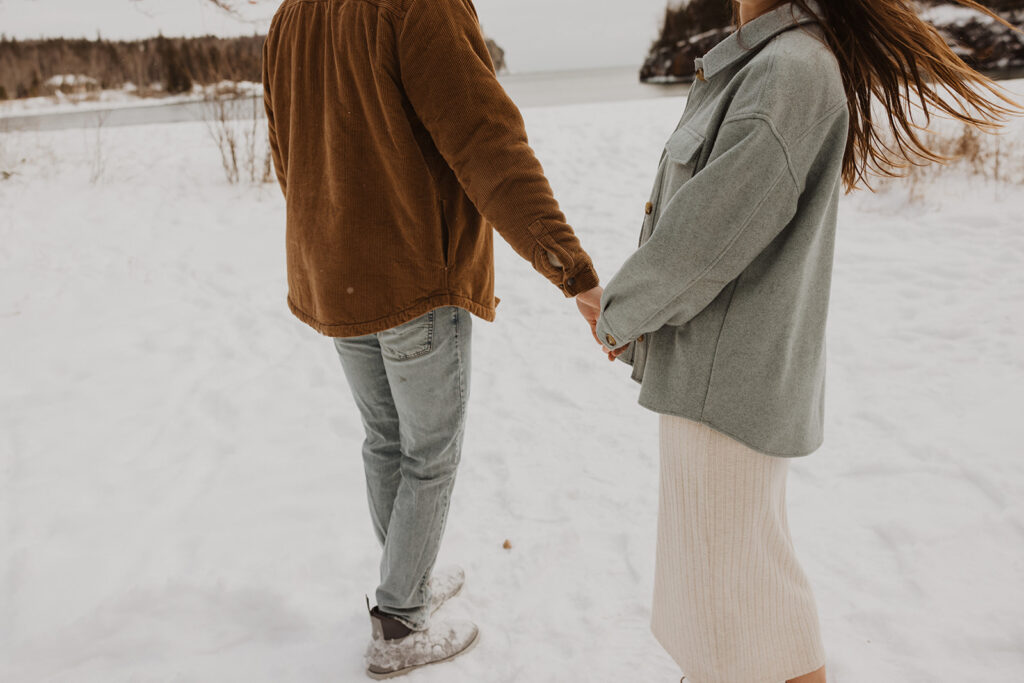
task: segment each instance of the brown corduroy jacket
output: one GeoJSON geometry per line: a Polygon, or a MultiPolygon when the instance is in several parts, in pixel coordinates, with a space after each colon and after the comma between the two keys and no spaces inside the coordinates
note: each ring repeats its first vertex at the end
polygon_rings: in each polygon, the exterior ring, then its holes
{"type": "Polygon", "coordinates": [[[471,0],[286,0],[273,18],[264,49],[264,86],[273,161],[287,204],[287,259],[290,308],[299,318],[323,334],[335,337],[361,336],[392,328],[440,306],[458,306],[491,321],[495,311],[492,225],[525,260],[570,296],[599,285],[592,263],[563,215],[528,141],[520,113],[499,84],[471,0]]]}

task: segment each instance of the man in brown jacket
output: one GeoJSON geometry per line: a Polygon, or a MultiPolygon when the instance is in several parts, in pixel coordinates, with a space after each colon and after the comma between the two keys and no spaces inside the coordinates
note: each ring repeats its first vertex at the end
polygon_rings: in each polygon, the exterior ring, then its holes
{"type": "Polygon", "coordinates": [[[274,17],[264,49],[264,86],[274,164],[287,204],[288,303],[295,316],[333,339],[365,426],[364,461],[371,515],[384,552],[366,671],[372,678],[388,677],[462,653],[478,639],[474,624],[430,623],[430,614],[461,587],[462,573],[433,574],[461,449],[470,370],[471,314],[491,322],[495,312],[492,228],[567,297],[574,297],[588,323],[596,325],[601,291],[594,267],[564,217],[528,141],[520,113],[498,83],[471,0],[286,0],[274,17]]]}

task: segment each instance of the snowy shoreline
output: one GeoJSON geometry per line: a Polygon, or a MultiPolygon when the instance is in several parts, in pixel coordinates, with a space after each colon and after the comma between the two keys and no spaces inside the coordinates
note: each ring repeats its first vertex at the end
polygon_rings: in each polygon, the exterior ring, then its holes
{"type": "MultiPolygon", "coordinates": [[[[0,102],[0,130],[18,131],[51,130],[173,123],[201,120],[205,117],[207,101],[217,91],[237,94],[243,104],[263,94],[259,83],[224,83],[203,89],[198,87],[192,94],[154,98],[138,98],[120,91],[106,91],[94,102],[89,95],[78,104],[66,97],[64,102],[55,102],[53,97],[48,97],[0,102]]],[[[503,73],[499,79],[514,101],[521,107],[561,106],[575,104],[681,97],[689,90],[686,84],[654,85],[638,82],[635,67],[621,67],[528,73],[503,73]]],[[[247,118],[252,115],[248,106],[235,106],[236,110],[247,118]]],[[[256,113],[262,117],[262,104],[256,113]]]]}

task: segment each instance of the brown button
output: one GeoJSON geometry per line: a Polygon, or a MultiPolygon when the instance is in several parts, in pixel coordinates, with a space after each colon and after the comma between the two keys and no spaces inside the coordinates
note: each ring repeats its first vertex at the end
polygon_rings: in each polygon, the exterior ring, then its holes
{"type": "Polygon", "coordinates": [[[697,79],[702,82],[706,81],[704,70],[703,68],[697,70],[696,75],[697,79]]]}
{"type": "Polygon", "coordinates": [[[614,337],[610,334],[606,335],[606,343],[608,343],[610,349],[617,345],[617,342],[614,337]]]}
{"type": "Polygon", "coordinates": [[[571,288],[575,286],[576,282],[575,278],[570,278],[566,281],[566,285],[571,288]]]}
{"type": "Polygon", "coordinates": [[[645,206],[645,214],[648,215],[652,214],[653,210],[653,206],[652,202],[647,202],[645,206]]]}
{"type": "Polygon", "coordinates": [[[643,343],[645,340],[645,338],[642,334],[641,336],[637,338],[637,342],[639,343],[643,343]]]}

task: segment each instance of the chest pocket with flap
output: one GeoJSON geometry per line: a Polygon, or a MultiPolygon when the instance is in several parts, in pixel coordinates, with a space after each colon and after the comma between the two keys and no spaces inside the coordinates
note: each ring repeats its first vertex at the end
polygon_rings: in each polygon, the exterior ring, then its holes
{"type": "Polygon", "coordinates": [[[705,140],[703,136],[685,127],[681,127],[670,137],[666,145],[666,159],[661,198],[663,202],[670,200],[672,195],[694,175],[696,168],[705,140]]]}

